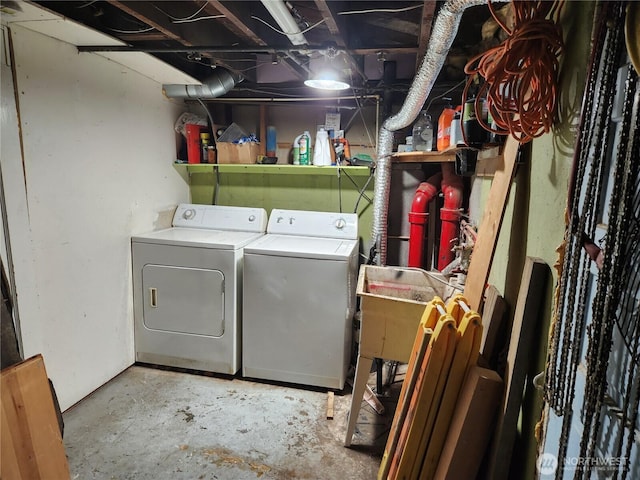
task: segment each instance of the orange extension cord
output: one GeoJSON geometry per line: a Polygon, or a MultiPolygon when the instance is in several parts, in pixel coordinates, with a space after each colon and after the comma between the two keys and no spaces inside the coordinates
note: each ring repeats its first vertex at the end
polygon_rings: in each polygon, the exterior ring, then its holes
{"type": "Polygon", "coordinates": [[[550,131],[554,118],[557,100],[557,78],[559,67],[559,57],[563,48],[562,29],[556,22],[563,1],[511,1],[515,17],[513,29],[509,29],[497,16],[490,0],[488,4],[493,18],[509,36],[503,43],[469,60],[465,67],[465,73],[469,76],[463,94],[463,104],[467,97],[469,88],[477,74],[484,79],[476,97],[475,110],[480,113],[480,99],[487,97],[489,110],[499,130],[493,129],[483,121],[481,114],[476,116],[484,129],[500,134],[510,133],[523,144],[550,131]]]}

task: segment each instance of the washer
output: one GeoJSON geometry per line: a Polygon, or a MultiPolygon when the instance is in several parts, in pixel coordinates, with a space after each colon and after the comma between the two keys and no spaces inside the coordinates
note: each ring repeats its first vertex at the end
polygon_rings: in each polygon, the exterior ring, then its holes
{"type": "Polygon", "coordinates": [[[243,376],[338,389],[343,389],[351,350],[352,319],[355,309],[358,254],[357,214],[350,214],[273,209],[269,218],[266,235],[245,248],[243,313],[243,376]]]}
{"type": "Polygon", "coordinates": [[[264,235],[267,221],[266,210],[255,208],[182,204],[177,207],[171,228],[132,237],[133,288],[136,360],[141,362],[228,374],[234,374],[240,369],[241,351],[241,298],[243,250],[246,245],[264,235]]]}

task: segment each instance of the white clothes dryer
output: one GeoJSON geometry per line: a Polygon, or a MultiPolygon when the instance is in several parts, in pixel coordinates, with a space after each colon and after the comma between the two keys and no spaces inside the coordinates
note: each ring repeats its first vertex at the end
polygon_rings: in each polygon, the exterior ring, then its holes
{"type": "Polygon", "coordinates": [[[331,213],[274,209],[270,215],[266,235],[245,248],[243,312],[243,376],[338,389],[343,389],[351,352],[352,320],[355,309],[359,249],[356,214],[331,213]]]}
{"type": "Polygon", "coordinates": [[[259,208],[182,204],[177,207],[171,228],[132,237],[133,288],[136,361],[148,363],[228,374],[234,374],[240,369],[241,351],[242,261],[245,246],[264,235],[267,221],[266,210],[259,208]]]}

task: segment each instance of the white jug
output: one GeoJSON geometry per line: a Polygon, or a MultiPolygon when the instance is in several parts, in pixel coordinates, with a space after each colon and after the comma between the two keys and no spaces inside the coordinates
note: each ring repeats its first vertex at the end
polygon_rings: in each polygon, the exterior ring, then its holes
{"type": "Polygon", "coordinates": [[[320,166],[331,166],[331,157],[329,148],[331,148],[329,141],[328,132],[321,128],[316,135],[316,141],[314,150],[313,155],[313,165],[320,166]]]}

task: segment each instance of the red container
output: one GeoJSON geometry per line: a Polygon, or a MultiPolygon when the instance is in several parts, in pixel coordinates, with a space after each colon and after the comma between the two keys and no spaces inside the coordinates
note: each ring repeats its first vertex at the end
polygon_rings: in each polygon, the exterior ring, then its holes
{"type": "Polygon", "coordinates": [[[197,164],[201,163],[201,157],[200,134],[201,132],[205,131],[205,127],[200,125],[192,124],[186,124],[185,126],[187,149],[187,159],[189,164],[197,164]]]}

